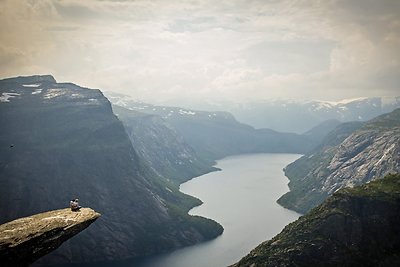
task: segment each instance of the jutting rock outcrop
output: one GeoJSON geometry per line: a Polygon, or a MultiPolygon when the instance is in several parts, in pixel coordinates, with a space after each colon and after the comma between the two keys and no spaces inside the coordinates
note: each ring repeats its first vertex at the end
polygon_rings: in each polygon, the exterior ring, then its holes
{"type": "Polygon", "coordinates": [[[202,202],[180,192],[178,186],[153,172],[143,157],[136,151],[137,147],[130,140],[123,125],[113,112],[110,103],[99,90],[85,88],[69,83],[57,83],[52,76],[31,76],[0,80],[0,168],[0,223],[6,222],[63,206],[72,197],[79,197],[82,204],[103,214],[102,219],[82,233],[38,261],[41,265],[64,264],[123,260],[142,257],[171,250],[214,238],[222,233],[223,227],[211,220],[186,214],[188,210],[202,202]]]}
{"type": "Polygon", "coordinates": [[[69,209],[63,209],[46,212],[27,217],[22,218],[0,225],[0,261],[2,266],[27,266],[36,260],[59,247],[64,242],[82,231],[100,217],[100,214],[89,208],[82,208],[80,211],[74,212],[69,209]]]}

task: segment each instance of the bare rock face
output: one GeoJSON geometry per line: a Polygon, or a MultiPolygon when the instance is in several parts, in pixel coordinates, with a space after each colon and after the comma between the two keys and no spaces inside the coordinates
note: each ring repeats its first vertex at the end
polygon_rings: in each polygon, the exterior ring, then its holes
{"type": "Polygon", "coordinates": [[[178,186],[154,173],[132,144],[122,124],[114,114],[110,103],[99,90],[86,88],[69,83],[58,83],[50,76],[33,76],[0,80],[0,224],[44,211],[59,209],[72,196],[80,198],[84,204],[103,214],[102,219],[81,234],[66,242],[58,249],[37,261],[43,265],[80,264],[90,262],[113,261],[146,256],[167,251],[214,238],[222,233],[222,227],[214,221],[188,215],[187,211],[201,202],[180,192],[178,186]]]}
{"type": "Polygon", "coordinates": [[[367,129],[358,132],[352,135],[348,138],[338,147],[336,152],[327,168],[332,173],[324,179],[322,190],[332,194],[337,190],[344,187],[352,187],[383,176],[391,172],[396,172],[400,171],[400,148],[399,143],[400,131],[400,127],[395,127],[384,131],[367,129]]]}
{"type": "Polygon", "coordinates": [[[285,227],[283,231],[272,239],[261,244],[234,266],[241,267],[271,266],[275,267],[302,266],[306,267],[311,266],[336,266],[349,267],[356,266],[381,267],[400,266],[400,174],[389,175],[382,179],[378,179],[364,185],[351,188],[344,188],[335,193],[322,204],[292,223],[285,227]]]}
{"type": "Polygon", "coordinates": [[[2,266],[27,266],[48,253],[56,249],[65,241],[69,239],[85,229],[98,218],[100,217],[100,214],[89,208],[82,208],[80,211],[74,212],[69,209],[63,209],[46,212],[27,217],[22,218],[0,225],[0,261],[2,266]]]}
{"type": "Polygon", "coordinates": [[[287,193],[278,200],[279,204],[302,213],[305,213],[322,202],[329,196],[341,188],[357,186],[379,178],[391,173],[400,173],[400,109],[397,109],[390,113],[385,114],[365,123],[362,127],[350,133],[353,126],[340,125],[341,129],[335,132],[336,137],[328,140],[330,142],[324,142],[320,147],[299,159],[285,168],[285,173],[290,181],[289,186],[291,191],[287,193]]]}

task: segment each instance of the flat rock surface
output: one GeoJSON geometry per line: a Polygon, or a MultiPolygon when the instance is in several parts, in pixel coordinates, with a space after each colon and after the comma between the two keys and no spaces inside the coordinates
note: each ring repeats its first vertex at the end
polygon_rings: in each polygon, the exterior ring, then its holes
{"type": "Polygon", "coordinates": [[[79,211],[72,211],[68,208],[38,214],[22,218],[0,225],[0,262],[5,263],[5,266],[26,266],[42,256],[57,248],[65,241],[83,230],[98,218],[100,214],[89,208],[83,208],[79,211]]]}

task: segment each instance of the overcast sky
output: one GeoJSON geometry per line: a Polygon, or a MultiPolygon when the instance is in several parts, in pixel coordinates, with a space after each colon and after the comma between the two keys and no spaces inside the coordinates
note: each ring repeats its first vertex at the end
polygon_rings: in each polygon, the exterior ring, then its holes
{"type": "Polygon", "coordinates": [[[400,0],[290,0],[200,0],[186,1],[162,0],[158,1],[142,0],[0,0],[0,77],[36,74],[53,74],[58,81],[69,81],[88,87],[121,92],[149,102],[207,100],[250,101],[274,98],[296,98],[334,100],[364,96],[389,96],[400,95],[400,0]]]}

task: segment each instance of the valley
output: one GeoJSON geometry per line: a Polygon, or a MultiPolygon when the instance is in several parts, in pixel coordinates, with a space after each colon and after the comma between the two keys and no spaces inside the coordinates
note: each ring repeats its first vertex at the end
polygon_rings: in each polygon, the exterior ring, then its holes
{"type": "Polygon", "coordinates": [[[52,209],[63,208],[71,197],[79,196],[89,206],[104,214],[92,227],[65,243],[57,250],[38,260],[34,265],[60,264],[64,266],[91,266],[119,261],[124,266],[137,265],[145,267],[171,266],[186,266],[194,257],[199,259],[194,263],[204,267],[204,259],[212,266],[228,265],[237,261],[259,243],[274,236],[288,223],[296,219],[298,214],[285,208],[305,214],[341,188],[356,186],[399,171],[399,109],[367,121],[342,122],[332,119],[315,125],[303,134],[280,132],[266,128],[258,129],[240,122],[231,113],[218,111],[201,111],[176,107],[158,106],[135,101],[123,95],[108,94],[108,100],[100,90],[86,88],[70,83],[59,83],[50,75],[6,78],[0,81],[0,124],[5,126],[0,135],[0,164],[1,204],[2,222],[52,209]],[[286,187],[282,169],[289,180],[289,193],[286,187]],[[89,249],[95,243],[101,248],[95,251],[89,249]]]}
{"type": "Polygon", "coordinates": [[[365,1],[353,0],[250,1],[174,0],[0,0],[0,267],[326,267],[387,267],[400,266],[400,0],[365,1]]]}

